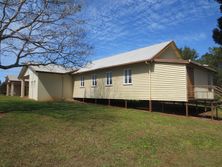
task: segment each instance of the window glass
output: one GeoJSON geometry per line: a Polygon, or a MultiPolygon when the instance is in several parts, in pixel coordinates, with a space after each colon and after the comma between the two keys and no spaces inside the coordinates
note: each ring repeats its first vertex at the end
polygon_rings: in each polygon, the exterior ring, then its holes
{"type": "Polygon", "coordinates": [[[128,83],[132,83],[131,70],[132,69],[128,69],[128,83]]]}
{"type": "Polygon", "coordinates": [[[132,83],[132,74],[131,69],[125,69],[124,72],[124,83],[127,84],[132,83]]]}
{"type": "Polygon", "coordinates": [[[106,75],[106,84],[108,85],[112,85],[112,72],[107,72],[106,75]]]}
{"type": "Polygon", "coordinates": [[[92,76],[92,86],[96,86],[97,84],[96,75],[94,73],[92,76]]]}
{"type": "Polygon", "coordinates": [[[80,86],[83,87],[84,87],[84,77],[82,75],[80,81],[80,86]]]}
{"type": "Polygon", "coordinates": [[[112,85],[112,72],[110,72],[110,85],[112,85]]]}

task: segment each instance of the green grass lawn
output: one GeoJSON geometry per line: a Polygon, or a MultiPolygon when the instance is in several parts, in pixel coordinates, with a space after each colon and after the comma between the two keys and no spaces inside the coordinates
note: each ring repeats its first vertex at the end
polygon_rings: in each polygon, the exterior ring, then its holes
{"type": "Polygon", "coordinates": [[[196,118],[188,118],[180,116],[170,116],[163,114],[146,112],[130,109],[127,110],[122,108],[102,106],[97,105],[66,102],[38,102],[11,97],[6,97],[0,96],[0,112],[5,114],[0,114],[0,166],[45,166],[43,167],[52,166],[82,166],[86,167],[91,166],[152,166],[171,167],[175,166],[186,167],[211,167],[222,166],[222,122],[196,118]]]}

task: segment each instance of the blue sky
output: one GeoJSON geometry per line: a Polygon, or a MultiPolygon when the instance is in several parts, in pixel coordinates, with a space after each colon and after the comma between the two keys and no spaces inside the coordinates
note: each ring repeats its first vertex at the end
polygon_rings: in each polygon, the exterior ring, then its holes
{"type": "MultiPolygon", "coordinates": [[[[82,16],[86,21],[87,38],[89,42],[94,48],[93,53],[89,58],[92,60],[143,47],[157,43],[170,40],[174,40],[179,48],[181,47],[188,46],[197,50],[200,55],[208,51],[208,48],[216,45],[212,39],[212,29],[216,27],[216,19],[220,16],[219,9],[219,5],[213,0],[86,0],[82,0],[83,5],[82,16]]],[[[11,74],[18,74],[19,69],[15,68],[10,70],[0,70],[0,80],[4,80],[4,76],[11,74]]]]}

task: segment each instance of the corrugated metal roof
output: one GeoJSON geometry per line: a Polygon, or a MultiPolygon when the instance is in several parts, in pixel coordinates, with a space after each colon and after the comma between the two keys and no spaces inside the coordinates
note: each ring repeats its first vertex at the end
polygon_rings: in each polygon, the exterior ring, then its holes
{"type": "Polygon", "coordinates": [[[20,81],[17,76],[13,75],[9,75],[5,77],[7,78],[6,79],[9,81],[20,81]]]}
{"type": "Polygon", "coordinates": [[[60,65],[56,65],[50,64],[51,65],[42,66],[44,65],[34,66],[30,66],[30,67],[33,71],[40,72],[56,73],[60,73],[62,74],[67,73],[73,71],[73,69],[69,69],[61,66],[60,65]]]}
{"type": "Polygon", "coordinates": [[[167,46],[173,41],[168,41],[166,42],[165,42],[153,45],[148,47],[142,48],[135,50],[123,53],[105,58],[93,61],[85,67],[80,69],[76,72],[74,73],[80,73],[88,71],[91,71],[99,69],[111,67],[116,66],[133,63],[150,60],[167,46]]]}

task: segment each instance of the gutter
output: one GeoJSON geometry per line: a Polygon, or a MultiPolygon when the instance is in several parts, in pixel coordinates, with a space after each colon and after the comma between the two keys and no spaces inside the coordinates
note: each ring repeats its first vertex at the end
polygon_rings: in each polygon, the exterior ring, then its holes
{"type": "Polygon", "coordinates": [[[188,60],[190,65],[191,64],[192,64],[200,67],[215,73],[216,73],[218,72],[214,69],[208,66],[204,66],[201,64],[197,62],[191,61],[193,60],[188,60]]]}

